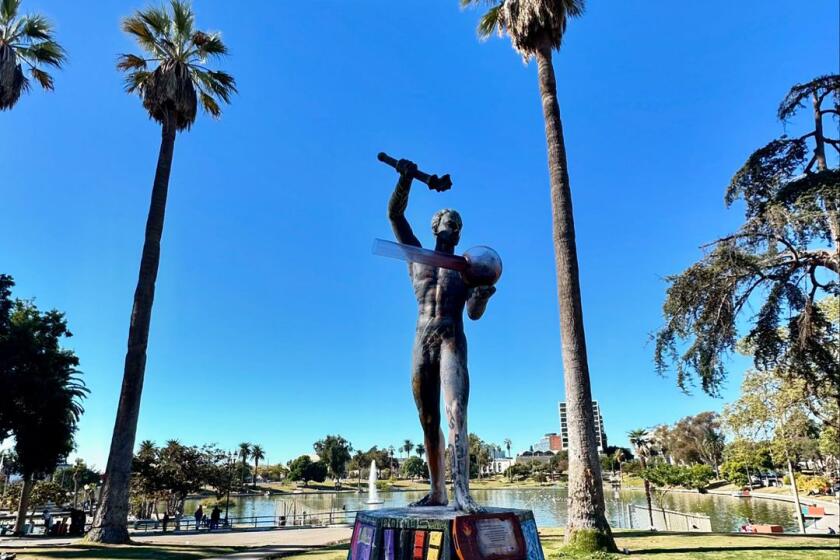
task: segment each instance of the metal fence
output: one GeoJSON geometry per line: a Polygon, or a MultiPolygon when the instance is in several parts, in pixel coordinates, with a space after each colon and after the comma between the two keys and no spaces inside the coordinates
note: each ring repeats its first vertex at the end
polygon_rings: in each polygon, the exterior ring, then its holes
{"type": "Polygon", "coordinates": [[[242,530],[251,529],[300,528],[321,527],[340,524],[352,524],[358,511],[341,509],[323,512],[303,512],[298,514],[284,515],[254,516],[222,517],[216,525],[212,525],[209,519],[205,517],[201,524],[197,525],[195,517],[189,515],[181,517],[180,522],[170,517],[165,528],[161,518],[135,520],[128,525],[137,531],[150,532],[175,531],[208,531],[226,529],[242,530]]]}
{"type": "MultiPolygon", "coordinates": [[[[712,532],[710,517],[700,514],[688,514],[654,507],[652,510],[653,528],[659,531],[704,532],[712,532]]],[[[631,504],[628,507],[628,519],[630,528],[645,529],[651,529],[650,514],[648,508],[631,504]]]]}

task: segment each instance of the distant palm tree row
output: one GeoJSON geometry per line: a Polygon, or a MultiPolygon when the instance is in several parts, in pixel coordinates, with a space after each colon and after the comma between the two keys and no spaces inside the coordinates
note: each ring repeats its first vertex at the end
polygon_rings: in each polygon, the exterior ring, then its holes
{"type": "Polygon", "coordinates": [[[241,483],[244,487],[245,481],[247,460],[250,456],[254,461],[254,470],[252,474],[252,487],[256,487],[256,479],[260,460],[265,459],[265,452],[261,445],[257,444],[252,444],[248,442],[243,442],[239,444],[239,448],[238,457],[242,460],[241,479],[241,483]]]}
{"type": "MultiPolygon", "coordinates": [[[[189,129],[196,118],[198,105],[215,118],[237,90],[233,76],[207,66],[228,53],[220,35],[197,30],[191,5],[182,0],[170,0],[168,8],[146,8],[123,20],[121,28],[135,39],[144,54],[122,54],[116,67],[126,73],[126,92],[138,93],[149,116],[161,125],[162,134],[131,318],[121,392],[106,471],[101,503],[88,538],[94,542],[128,543],[127,519],[131,463],[144,378],[147,344],[160,254],[169,179],[177,133],[189,129]]],[[[616,550],[605,514],[600,465],[597,450],[583,319],[569,174],[552,55],[560,48],[569,19],[582,16],[585,0],[459,0],[463,6],[489,5],[478,26],[479,35],[505,34],[525,60],[536,59],[544,119],[550,184],[556,276],[570,445],[569,488],[570,501],[565,539],[574,542],[579,529],[585,537],[595,530],[597,548],[616,550]]],[[[60,68],[65,59],[64,51],[53,38],[51,25],[41,16],[18,16],[20,0],[0,0],[0,110],[12,108],[29,85],[21,64],[44,89],[53,89],[52,77],[42,67],[60,68]]],[[[408,454],[414,446],[407,440],[402,448],[408,454]]]]}

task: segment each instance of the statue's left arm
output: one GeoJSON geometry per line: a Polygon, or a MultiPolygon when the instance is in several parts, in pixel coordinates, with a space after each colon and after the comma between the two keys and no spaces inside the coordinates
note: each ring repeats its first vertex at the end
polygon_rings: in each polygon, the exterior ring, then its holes
{"type": "Polygon", "coordinates": [[[495,293],[496,288],[492,286],[477,286],[479,287],[470,288],[469,296],[466,305],[468,317],[473,320],[477,320],[481,318],[485,312],[488,300],[495,293]]]}

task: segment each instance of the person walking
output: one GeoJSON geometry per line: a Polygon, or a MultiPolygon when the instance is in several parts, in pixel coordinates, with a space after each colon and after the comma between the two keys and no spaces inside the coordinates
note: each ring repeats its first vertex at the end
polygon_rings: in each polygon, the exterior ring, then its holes
{"type": "Polygon", "coordinates": [[[210,526],[211,530],[219,528],[218,525],[220,518],[221,509],[216,505],[213,509],[211,513],[211,521],[210,526]]]}
{"type": "Polygon", "coordinates": [[[197,531],[200,530],[202,520],[204,516],[203,512],[203,508],[200,504],[199,506],[195,512],[196,528],[197,531]]]}
{"type": "Polygon", "coordinates": [[[49,509],[45,508],[43,512],[44,532],[44,537],[50,536],[50,531],[52,522],[52,518],[49,509]]]}
{"type": "Polygon", "coordinates": [[[170,520],[169,514],[167,510],[163,515],[162,522],[162,527],[163,533],[167,533],[167,527],[170,520]]]}

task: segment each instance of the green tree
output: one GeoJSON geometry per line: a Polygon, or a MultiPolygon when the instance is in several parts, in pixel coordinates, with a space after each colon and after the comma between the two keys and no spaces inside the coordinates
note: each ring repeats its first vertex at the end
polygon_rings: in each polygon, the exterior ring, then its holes
{"type": "Polygon", "coordinates": [[[531,468],[526,464],[519,463],[515,463],[506,469],[504,474],[512,481],[515,480],[523,480],[527,478],[531,473],[531,468]]]}
{"type": "Polygon", "coordinates": [[[66,60],[65,50],[54,40],[52,24],[43,16],[35,14],[20,16],[19,11],[21,0],[0,0],[0,111],[12,109],[22,94],[30,89],[30,83],[24,71],[22,63],[27,66],[30,77],[37,81],[44,90],[54,90],[53,77],[42,68],[46,66],[59,69],[66,60]]]}
{"type": "Polygon", "coordinates": [[[425,454],[426,450],[424,444],[420,443],[418,443],[415,448],[415,451],[418,457],[422,459],[425,454]]]}
{"type": "Polygon", "coordinates": [[[757,442],[744,437],[738,437],[726,446],[724,453],[724,461],[720,468],[721,476],[732,483],[741,486],[746,485],[752,490],[752,475],[763,468],[769,468],[774,466],[769,451],[769,444],[765,442],[757,442]]]}
{"type": "Polygon", "coordinates": [[[838,217],[840,169],[828,167],[827,145],[840,153],[840,142],[825,135],[823,120],[838,117],[840,75],[826,75],[793,87],[779,106],[778,118],[788,122],[807,102],[812,105],[813,129],[797,137],[781,136],[754,152],[732,179],[726,191],[725,203],[745,202],[745,221],[739,230],[704,247],[706,256],[679,275],[668,277],[669,286],[663,308],[666,323],[655,336],[655,358],[658,370],[662,373],[675,364],[678,384],[683,390],[697,377],[704,392],[716,396],[726,377],[725,357],[737,348],[740,339],[738,325],[750,325],[744,341],[751,349],[756,369],[776,369],[789,377],[803,379],[811,394],[825,393],[836,402],[840,397],[840,363],[838,351],[838,324],[829,320],[817,302],[827,295],[838,295],[837,276],[840,272],[840,221],[838,217]],[[750,310],[760,302],[758,314],[750,310]]]}
{"type": "Polygon", "coordinates": [[[479,437],[476,434],[470,433],[469,438],[470,470],[470,478],[476,478],[481,479],[482,468],[489,464],[490,456],[488,445],[479,437]]]}
{"type": "Polygon", "coordinates": [[[73,499],[71,504],[75,508],[78,504],[78,493],[80,488],[87,484],[98,484],[101,478],[101,474],[90,468],[83,459],[77,457],[72,465],[56,473],[53,478],[58,478],[63,488],[72,492],[73,499]]]}
{"type": "MultiPolygon", "coordinates": [[[[14,282],[11,276],[0,273],[0,385],[3,389],[0,393],[0,442],[4,441],[11,433],[14,425],[15,399],[18,392],[17,381],[19,376],[15,374],[12,365],[13,347],[7,343],[11,329],[11,318],[14,301],[11,295],[14,282]]],[[[4,465],[7,470],[13,464],[7,460],[11,459],[4,451],[4,457],[7,461],[4,465]]]]}
{"type": "Polygon", "coordinates": [[[288,463],[289,471],[288,478],[293,481],[303,480],[304,486],[308,486],[308,481],[322,482],[326,479],[327,473],[327,465],[322,461],[313,462],[308,455],[303,455],[291,461],[288,463]]]}
{"type": "Polygon", "coordinates": [[[342,478],[346,475],[347,465],[351,458],[352,446],[347,440],[338,435],[328,435],[323,439],[318,441],[313,445],[316,453],[327,468],[330,475],[335,481],[338,486],[342,478]]]}
{"type": "Polygon", "coordinates": [[[358,450],[353,455],[348,466],[351,471],[356,471],[358,479],[357,484],[357,488],[361,489],[362,483],[363,471],[368,468],[371,461],[370,455],[368,453],[358,450]]]}
{"type": "Polygon", "coordinates": [[[79,360],[72,351],[61,347],[62,340],[71,336],[63,314],[54,310],[42,313],[32,302],[16,300],[11,308],[8,327],[4,335],[0,336],[0,353],[4,358],[3,390],[13,394],[5,395],[13,408],[9,411],[11,430],[15,438],[14,450],[17,457],[17,469],[23,477],[23,481],[14,532],[18,535],[22,533],[35,477],[52,473],[60,461],[72,451],[78,422],[83,410],[81,403],[88,392],[77,370],[79,360]]]}
{"type": "Polygon", "coordinates": [[[207,63],[228,53],[219,33],[206,33],[195,29],[193,12],[187,1],[170,0],[170,8],[146,8],[123,20],[122,29],[135,39],[144,52],[142,56],[126,54],[120,56],[117,68],[127,73],[126,90],[130,93],[138,93],[149,116],[161,125],[162,134],[130,324],[121,393],[112,437],[101,502],[92,529],[87,536],[88,541],[110,543],[129,543],[127,527],[130,471],[144,378],[149,331],[159,260],[169,179],[177,132],[189,129],[195,120],[199,103],[213,118],[221,114],[219,102],[228,102],[236,89],[233,77],[225,72],[207,69],[207,63]]]}
{"type": "Polygon", "coordinates": [[[776,463],[786,463],[791,481],[791,488],[796,508],[796,517],[801,533],[805,532],[804,523],[802,517],[798,491],[793,473],[793,460],[797,445],[807,428],[805,403],[807,399],[804,381],[789,379],[772,370],[764,371],[747,371],[741,387],[741,395],[735,402],[725,406],[723,416],[725,425],[735,434],[748,434],[751,440],[762,439],[771,440],[771,453],[776,463]]]}
{"type": "Polygon", "coordinates": [[[407,478],[428,478],[429,476],[428,466],[421,458],[414,456],[416,457],[410,457],[402,464],[402,475],[407,478]]]}
{"type": "Polygon", "coordinates": [[[692,416],[687,416],[678,421],[673,427],[664,427],[658,433],[658,440],[662,447],[662,451],[679,463],[689,464],[704,463],[710,465],[716,472],[722,460],[723,451],[725,446],[725,438],[721,430],[720,419],[718,414],[714,412],[702,412],[692,416]]]}
{"type": "Polygon", "coordinates": [[[255,443],[251,451],[251,455],[254,460],[254,472],[252,484],[253,487],[256,487],[256,479],[259,461],[265,458],[265,453],[261,446],[255,443]]]}
{"type": "Polygon", "coordinates": [[[682,466],[672,465],[666,462],[659,462],[643,469],[641,473],[642,478],[652,486],[657,497],[657,501],[661,509],[666,529],[669,529],[665,510],[664,497],[673,487],[693,488],[703,491],[715,474],[709,465],[700,465],[682,466]]]}
{"type": "Polygon", "coordinates": [[[559,305],[564,377],[570,445],[575,454],[570,459],[568,487],[570,496],[565,541],[569,543],[576,542],[578,530],[589,534],[586,538],[594,544],[588,548],[617,551],[606,517],[601,474],[598,453],[585,338],[574,221],[567,158],[552,58],[554,50],[560,49],[569,18],[582,16],[585,0],[460,0],[462,6],[491,5],[478,24],[479,36],[486,37],[496,32],[510,37],[513,47],[525,60],[536,59],[540,92],[544,117],[550,180],[557,292],[559,305]]]}

